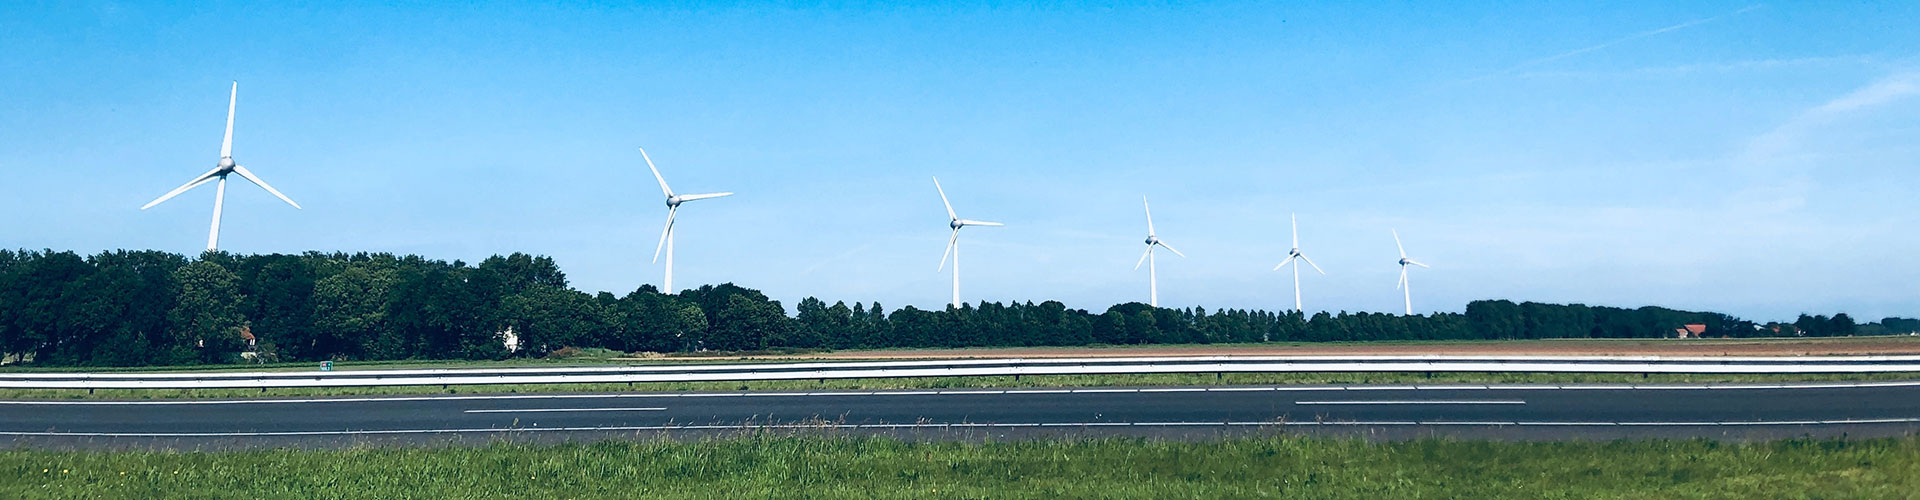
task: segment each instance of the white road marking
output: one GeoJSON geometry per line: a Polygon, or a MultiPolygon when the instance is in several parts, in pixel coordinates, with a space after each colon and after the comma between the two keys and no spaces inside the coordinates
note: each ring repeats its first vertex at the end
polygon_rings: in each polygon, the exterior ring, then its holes
{"type": "Polygon", "coordinates": [[[0,436],[29,437],[135,437],[158,438],[346,436],[364,435],[565,432],[618,432],[718,430],[896,429],[1015,428],[1050,427],[1181,427],[1204,426],[1237,427],[1333,426],[1364,427],[1407,426],[1613,426],[1682,427],[1734,425],[1757,426],[1849,425],[1904,423],[1920,423],[1920,417],[1805,421],[1647,422],[1484,422],[1462,421],[1257,421],[1128,423],[1118,422],[1008,423],[833,424],[699,425],[509,428],[419,429],[313,431],[213,432],[73,432],[51,431],[0,431],[0,436]]]}
{"type": "Polygon", "coordinates": [[[1825,383],[1749,385],[1704,384],[1698,385],[1497,385],[1463,387],[1459,386],[1278,386],[1189,388],[1099,388],[1044,390],[923,390],[901,391],[797,392],[657,393],[564,394],[496,394],[492,395],[361,397],[198,400],[191,399],[122,401],[104,400],[0,400],[0,405],[99,406],[283,404],[381,402],[603,399],[636,398],[875,396],[1017,395],[1071,393],[1076,394],[1182,392],[1300,391],[1310,392],[1403,390],[1408,391],[1519,390],[1782,390],[1920,387],[1920,381],[1897,381],[1891,382],[1825,383]]]}
{"type": "Polygon", "coordinates": [[[1520,400],[1370,400],[1344,400],[1342,401],[1296,401],[1294,405],[1524,405],[1526,401],[1520,400]]]}
{"type": "Polygon", "coordinates": [[[557,412],[602,412],[625,411],[664,411],[666,408],[654,407],[648,408],[544,408],[522,409],[480,409],[464,410],[463,413],[534,413],[557,412]]]}

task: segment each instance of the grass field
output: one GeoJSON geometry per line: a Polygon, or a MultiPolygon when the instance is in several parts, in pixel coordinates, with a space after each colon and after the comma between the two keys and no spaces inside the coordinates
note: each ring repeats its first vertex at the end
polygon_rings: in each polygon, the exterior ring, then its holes
{"type": "Polygon", "coordinates": [[[1296,373],[1087,375],[956,377],[728,382],[695,382],[491,385],[304,388],[248,389],[104,389],[93,391],[70,389],[0,389],[0,400],[45,399],[152,399],[298,397],[458,394],[624,392],[875,390],[904,389],[976,389],[999,388],[1273,385],[1442,384],[1569,384],[1594,383],[1645,384],[1862,381],[1920,380],[1920,373],[1830,374],[1650,374],[1455,373],[1437,372],[1429,375],[1418,373],[1296,373]]]}
{"type": "Polygon", "coordinates": [[[1920,490],[1920,438],[1847,441],[1785,441],[1733,445],[1702,441],[1503,443],[1432,440],[1385,443],[1291,437],[1261,437],[1208,442],[1170,442],[1139,440],[1035,441],[993,443],[907,442],[881,438],[751,436],[700,442],[648,440],[549,446],[502,444],[473,448],[357,449],[331,451],[107,452],[0,451],[0,498],[1048,498],[1310,498],[1337,499],[1468,498],[1913,498],[1920,490]]]}

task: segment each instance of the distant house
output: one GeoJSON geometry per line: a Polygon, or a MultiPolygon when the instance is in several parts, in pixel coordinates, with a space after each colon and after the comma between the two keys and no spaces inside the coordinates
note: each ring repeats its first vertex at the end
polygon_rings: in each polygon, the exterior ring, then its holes
{"type": "Polygon", "coordinates": [[[1706,324],[1686,324],[1679,328],[1676,328],[1675,332],[1678,338],[1686,339],[1687,338],[1700,338],[1706,330],[1706,324]]]}

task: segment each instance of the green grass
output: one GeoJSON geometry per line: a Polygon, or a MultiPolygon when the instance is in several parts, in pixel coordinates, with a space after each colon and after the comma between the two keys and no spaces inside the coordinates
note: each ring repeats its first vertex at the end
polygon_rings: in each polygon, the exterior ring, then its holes
{"type": "Polygon", "coordinates": [[[1490,373],[1436,373],[1430,375],[1419,373],[1295,373],[1088,375],[1011,376],[801,380],[737,382],[552,384],[360,387],[261,389],[102,389],[91,392],[77,389],[0,389],[0,399],[156,399],[350,396],[458,394],[602,392],[767,391],[1014,388],[1047,387],[1214,386],[1233,385],[1456,384],[1582,384],[1605,383],[1632,384],[1733,383],[1920,380],[1920,373],[1820,374],[1616,374],[1490,373]]]}
{"type": "Polygon", "coordinates": [[[1192,443],[1123,439],[998,442],[906,442],[883,438],[750,436],[695,442],[645,440],[545,446],[505,444],[468,448],[355,449],[328,451],[268,450],[213,452],[92,452],[0,451],[0,498],[662,498],[1316,498],[1321,499],[1536,498],[1913,498],[1920,490],[1920,438],[1844,441],[1793,440],[1751,444],[1680,441],[1509,443],[1432,440],[1380,443],[1325,438],[1263,437],[1192,443]]]}

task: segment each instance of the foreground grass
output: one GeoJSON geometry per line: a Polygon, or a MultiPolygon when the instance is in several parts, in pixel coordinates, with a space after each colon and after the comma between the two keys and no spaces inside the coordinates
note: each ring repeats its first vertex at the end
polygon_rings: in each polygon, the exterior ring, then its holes
{"type": "Polygon", "coordinates": [[[500,444],[477,448],[357,449],[334,451],[267,450],[226,452],[0,452],[0,498],[1082,498],[1662,498],[1912,498],[1920,489],[1920,438],[1854,441],[1787,441],[1733,445],[1704,441],[1505,443],[1429,440],[1387,443],[1296,437],[1245,438],[1211,442],[1170,442],[1130,439],[1005,442],[1001,443],[905,442],[884,438],[754,436],[698,442],[624,441],[548,446],[500,444]]]}
{"type": "Polygon", "coordinates": [[[55,399],[160,399],[361,396],[532,393],[795,391],[845,390],[956,389],[1187,386],[1279,385],[1445,384],[1659,384],[1836,382],[1920,380],[1920,373],[1822,374],[1649,374],[1513,373],[1318,373],[1136,374],[954,377],[802,380],[733,382],[692,382],[486,385],[238,389],[103,389],[91,391],[80,389],[0,389],[0,400],[55,399]]]}

